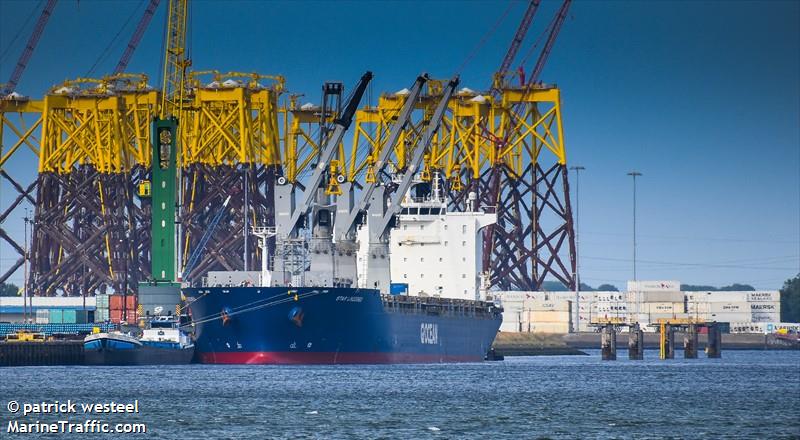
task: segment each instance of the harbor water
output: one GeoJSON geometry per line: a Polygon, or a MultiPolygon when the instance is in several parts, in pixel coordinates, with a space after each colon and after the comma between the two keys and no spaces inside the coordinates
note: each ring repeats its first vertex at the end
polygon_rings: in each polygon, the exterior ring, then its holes
{"type": "MultiPolygon", "coordinates": [[[[98,418],[117,423],[143,422],[148,433],[119,435],[114,438],[170,438],[193,439],[228,438],[415,438],[619,438],[800,438],[800,351],[725,351],[722,359],[707,359],[658,361],[657,351],[647,350],[644,361],[628,361],[625,351],[620,349],[618,361],[602,362],[598,350],[587,356],[518,357],[499,362],[460,364],[300,366],[237,366],[203,365],[136,367],[12,367],[0,369],[0,418],[3,438],[33,438],[37,435],[7,434],[9,420],[55,421],[66,417],[49,414],[34,416],[8,413],[7,402],[71,401],[76,402],[138,402],[138,414],[106,414],[98,418]]],[[[81,422],[86,415],[70,415],[70,419],[81,422]]]]}

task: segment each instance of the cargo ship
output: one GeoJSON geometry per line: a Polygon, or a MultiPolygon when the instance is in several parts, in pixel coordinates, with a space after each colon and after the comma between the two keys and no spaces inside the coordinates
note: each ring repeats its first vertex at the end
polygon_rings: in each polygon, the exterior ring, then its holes
{"type": "Polygon", "coordinates": [[[502,319],[501,310],[491,303],[486,302],[385,295],[374,289],[340,288],[217,287],[183,289],[188,297],[195,326],[196,347],[199,362],[221,364],[301,364],[482,362],[490,349],[502,319]]]}
{"type": "MultiPolygon", "coordinates": [[[[399,92],[403,107],[375,161],[375,177],[356,188],[356,184],[329,172],[334,155],[373,74],[366,72],[322,142],[312,176],[301,186],[279,175],[273,188],[275,227],[257,227],[245,234],[258,237],[262,255],[261,272],[209,272],[200,284],[182,288],[191,316],[198,360],[203,363],[292,364],[471,362],[485,360],[502,321],[502,309],[487,299],[484,273],[478,273],[482,228],[496,222],[496,215],[479,210],[475,193],[468,194],[468,212],[448,212],[442,189],[442,175],[420,172],[424,152],[434,136],[459,80],[455,76],[437,97],[421,94],[428,75],[419,75],[411,89],[399,92]],[[405,170],[389,170],[387,159],[411,117],[411,111],[420,100],[430,100],[436,107],[405,170]]],[[[199,243],[204,243],[226,209],[227,199],[199,243]]],[[[190,274],[201,246],[192,255],[183,271],[190,274]]],[[[326,84],[322,90],[341,94],[341,84],[326,84]]]]}
{"type": "MultiPolygon", "coordinates": [[[[362,226],[357,245],[342,238],[332,244],[329,226],[312,222],[312,238],[293,249],[308,250],[302,258],[287,255],[279,243],[274,264],[257,272],[209,272],[203,287],[183,288],[194,327],[197,358],[201,363],[268,364],[410,363],[466,362],[482,361],[487,357],[502,321],[502,307],[488,300],[480,287],[481,274],[477,271],[481,228],[494,222],[495,215],[479,212],[449,213],[436,185],[419,198],[407,197],[402,200],[390,240],[381,241],[378,233],[369,235],[369,225],[362,226]],[[458,243],[455,253],[449,243],[458,243]],[[302,264],[292,265],[298,259],[302,264]]],[[[262,252],[267,255],[266,239],[278,233],[267,228],[253,233],[261,238],[262,252]]],[[[318,212],[314,219],[327,218],[318,212]]],[[[317,204],[330,207],[324,199],[317,204]]]]}

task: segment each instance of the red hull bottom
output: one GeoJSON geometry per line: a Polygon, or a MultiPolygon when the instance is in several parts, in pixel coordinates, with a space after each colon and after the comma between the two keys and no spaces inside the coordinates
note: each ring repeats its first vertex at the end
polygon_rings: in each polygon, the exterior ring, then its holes
{"type": "Polygon", "coordinates": [[[439,355],[406,353],[353,353],[319,352],[222,352],[218,353],[200,353],[200,362],[206,364],[354,364],[380,364],[403,363],[442,363],[465,362],[479,362],[485,359],[474,356],[439,355]]]}

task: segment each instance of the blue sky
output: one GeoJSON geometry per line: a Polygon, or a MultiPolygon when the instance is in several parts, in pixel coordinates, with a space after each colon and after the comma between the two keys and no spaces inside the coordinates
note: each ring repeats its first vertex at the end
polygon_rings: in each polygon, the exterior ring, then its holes
{"type": "MultiPolygon", "coordinates": [[[[569,164],[587,167],[581,176],[580,233],[582,280],[590,285],[609,283],[622,287],[631,276],[631,179],[625,174],[635,168],[644,174],[638,181],[638,275],[640,279],[674,279],[697,284],[749,283],[760,288],[776,288],[800,269],[800,2],[637,2],[575,1],[541,78],[562,88],[565,135],[569,164]]],[[[342,80],[351,86],[365,69],[375,72],[374,95],[408,86],[419,72],[426,71],[435,77],[450,77],[507,8],[509,13],[461,72],[464,87],[485,89],[504,54],[526,4],[522,2],[445,1],[423,2],[235,2],[195,1],[191,18],[191,53],[194,68],[285,74],[289,90],[317,102],[322,81],[342,80]]],[[[87,75],[97,62],[96,76],[112,71],[147,1],[115,1],[61,0],[17,90],[38,97],[60,80],[87,75]]],[[[0,82],[8,77],[34,22],[21,26],[39,1],[0,0],[0,82]]],[[[127,70],[150,73],[155,84],[161,59],[163,4],[127,70]]],[[[543,1],[521,55],[540,33],[561,2],[543,1]]],[[[23,182],[34,178],[35,161],[31,154],[21,154],[9,163],[10,174],[23,182]]],[[[22,222],[10,219],[3,228],[21,238],[22,222]]],[[[0,266],[8,267],[14,260],[8,247],[1,247],[0,266]]],[[[4,181],[0,208],[6,208],[13,190],[4,181]]]]}

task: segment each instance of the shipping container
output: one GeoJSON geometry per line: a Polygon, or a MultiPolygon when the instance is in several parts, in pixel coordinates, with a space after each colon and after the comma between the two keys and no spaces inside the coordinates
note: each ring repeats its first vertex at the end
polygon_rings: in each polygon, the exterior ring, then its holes
{"type": "Polygon", "coordinates": [[[627,294],[623,292],[598,292],[596,296],[596,302],[625,302],[627,299],[627,294]]]}
{"type": "Polygon", "coordinates": [[[518,322],[505,322],[505,321],[501,324],[500,329],[500,331],[504,332],[508,332],[515,333],[520,332],[520,323],[518,322]]]}
{"type": "Polygon", "coordinates": [[[98,309],[95,311],[94,318],[94,322],[96,323],[100,323],[108,321],[110,318],[109,310],[107,309],[98,309]]]}
{"type": "Polygon", "coordinates": [[[706,316],[705,319],[710,321],[723,322],[752,322],[752,316],[750,312],[721,312],[719,313],[711,313],[706,316]]]}
{"type": "Polygon", "coordinates": [[[780,302],[750,302],[750,308],[753,313],[780,313],[780,302]]]}
{"type": "MultiPolygon", "coordinates": [[[[654,302],[652,303],[642,303],[638,305],[638,313],[685,313],[684,302],[654,302]]],[[[630,306],[632,311],[636,311],[636,304],[630,306]]]]}
{"type": "Polygon", "coordinates": [[[663,291],[665,292],[628,292],[626,295],[628,302],[634,302],[639,301],[643,303],[653,303],[668,302],[672,303],[677,302],[684,302],[684,294],[680,292],[663,291]]]}
{"type": "Polygon", "coordinates": [[[569,323],[531,323],[528,331],[532,333],[569,333],[570,329],[569,323]]]}
{"type": "MultiPolygon", "coordinates": [[[[118,323],[122,322],[122,310],[110,310],[110,322],[114,323],[118,323]]],[[[127,311],[127,323],[132,325],[137,323],[137,315],[135,311],[127,311]]]]}
{"type": "Polygon", "coordinates": [[[563,301],[565,300],[556,301],[525,300],[523,304],[524,310],[529,311],[570,311],[570,301],[563,301]]]}
{"type": "Polygon", "coordinates": [[[749,292],[741,291],[714,291],[710,292],[686,292],[685,294],[687,303],[698,302],[716,303],[721,302],[725,303],[728,302],[732,303],[735,302],[747,302],[749,292]]]}
{"type": "Polygon", "coordinates": [[[76,314],[77,316],[76,310],[72,309],[65,309],[63,310],[62,311],[62,323],[67,324],[73,324],[77,323],[76,320],[76,314]]]}
{"type": "Polygon", "coordinates": [[[780,322],[780,313],[759,313],[753,312],[751,316],[752,322],[764,323],[775,322],[780,322]]]}
{"type": "Polygon", "coordinates": [[[63,309],[50,309],[49,312],[49,323],[54,324],[59,324],[63,323],[63,309]]]}
{"type": "Polygon", "coordinates": [[[655,281],[627,281],[627,290],[631,292],[636,291],[656,292],[659,291],[680,291],[680,282],[672,280],[659,280],[655,281]]]}
{"type": "Polygon", "coordinates": [[[110,295],[104,294],[100,295],[95,295],[96,306],[98,309],[101,308],[106,308],[106,309],[110,307],[110,295]]]}
{"type": "Polygon", "coordinates": [[[568,322],[572,319],[572,314],[568,311],[532,311],[527,313],[527,322],[538,323],[557,323],[568,322]]]}
{"type": "Polygon", "coordinates": [[[749,303],[750,302],[780,302],[780,291],[754,291],[747,293],[749,303]]]}
{"type": "MultiPolygon", "coordinates": [[[[123,310],[123,295],[111,295],[109,303],[109,310],[123,310]]],[[[125,295],[126,310],[136,310],[137,304],[136,295],[125,295]]]]}
{"type": "Polygon", "coordinates": [[[40,324],[48,324],[49,322],[49,310],[45,309],[38,309],[40,310],[36,310],[35,319],[35,323],[40,324]]]}

